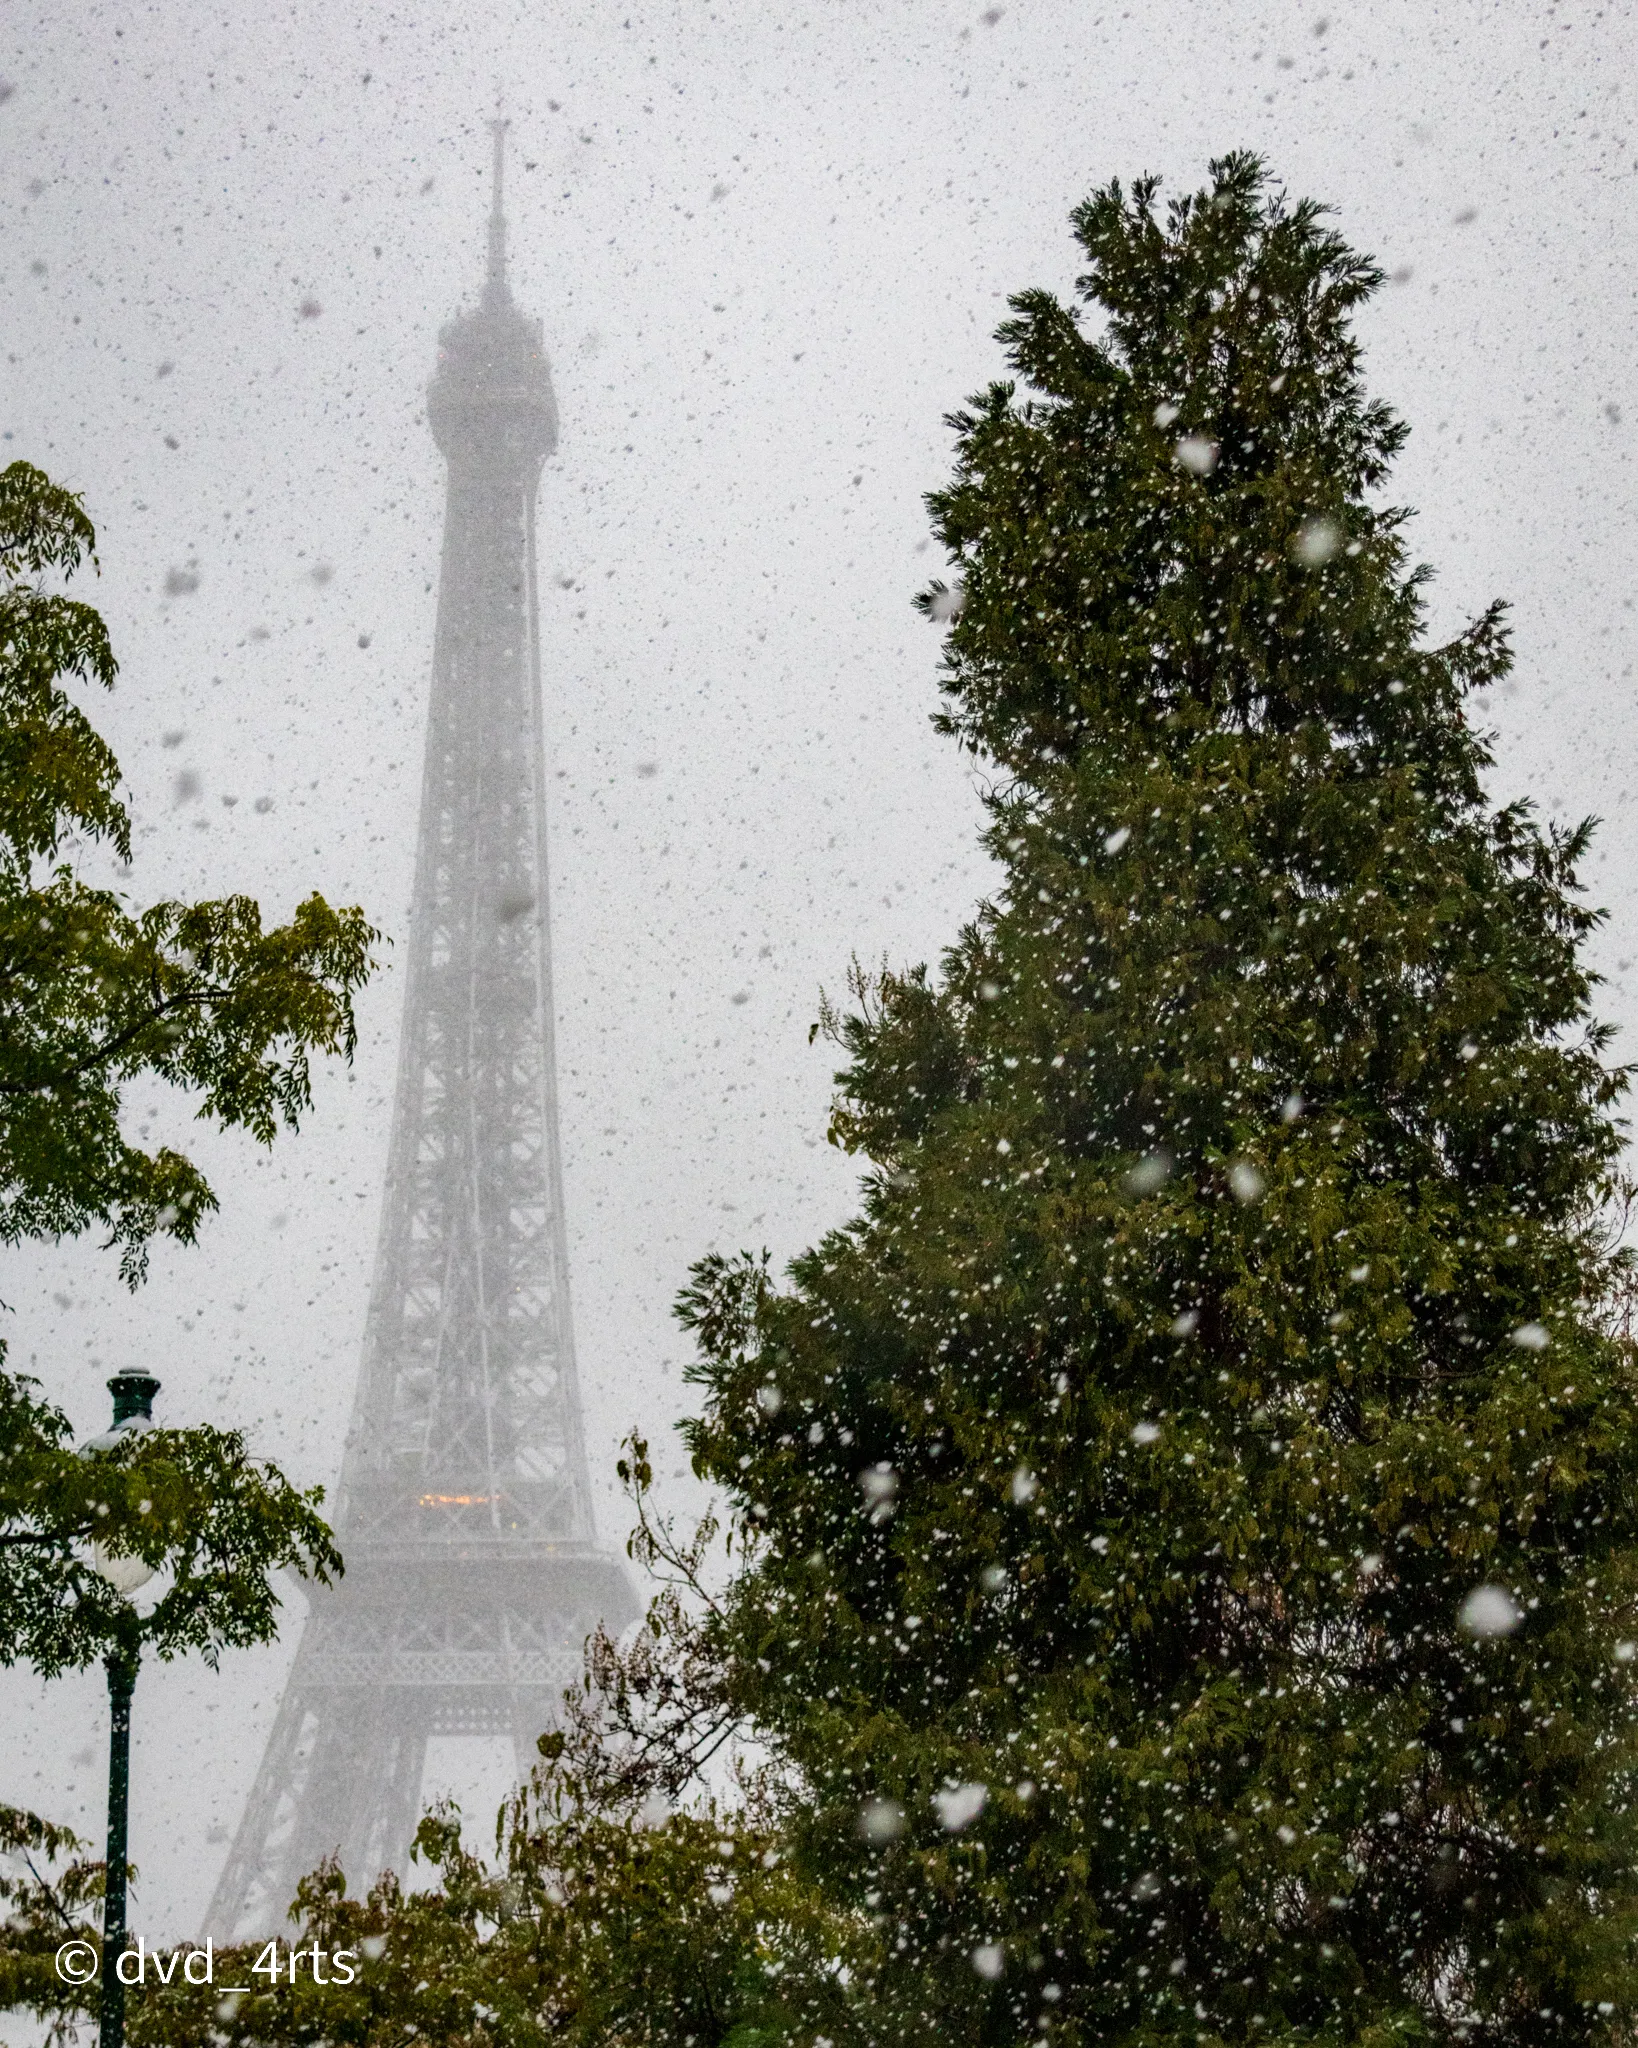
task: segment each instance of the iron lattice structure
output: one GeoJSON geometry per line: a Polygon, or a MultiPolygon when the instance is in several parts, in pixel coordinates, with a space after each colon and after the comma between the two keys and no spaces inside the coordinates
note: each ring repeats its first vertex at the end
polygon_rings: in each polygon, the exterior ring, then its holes
{"type": "Polygon", "coordinates": [[[501,193],[503,124],[497,123],[488,273],[480,307],[443,328],[427,417],[448,466],[448,494],[394,1127],[359,1388],[336,1514],[347,1574],[336,1592],[315,1594],[277,1720],[210,1912],[210,1931],[221,1941],[281,1925],[299,1877],[334,1852],[356,1892],[387,1866],[402,1869],[416,1823],[427,1742],[435,1735],[505,1736],[525,1772],[594,1625],[622,1626],[637,1610],[622,1566],[595,1542],[573,1349],[555,1079],[533,509],[542,465],[556,443],[556,412],[540,327],[515,308],[506,279],[501,193]]]}

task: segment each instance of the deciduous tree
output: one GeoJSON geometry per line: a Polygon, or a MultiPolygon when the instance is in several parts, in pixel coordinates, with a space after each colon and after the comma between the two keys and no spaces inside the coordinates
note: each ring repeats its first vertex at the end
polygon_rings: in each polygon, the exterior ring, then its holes
{"type": "MultiPolygon", "coordinates": [[[[308,897],[289,924],[264,931],[259,905],[247,896],[134,910],[117,890],[83,880],[75,860],[100,846],[128,858],[131,821],[118,793],[119,766],[74,693],[114,683],[115,662],[100,614],[53,586],[94,560],[95,533],[79,500],[23,461],[0,472],[0,1243],[104,1229],[128,1284],[140,1282],[156,1234],[191,1243],[216,1199],[196,1165],[170,1147],[145,1153],[122,1130],[123,1090],[138,1077],[160,1079],[196,1097],[200,1116],[268,1143],[308,1107],[312,1054],[352,1055],[354,993],[370,972],[373,932],[361,912],[308,897]]],[[[87,1459],[72,1450],[68,1418],[31,1381],[5,1371],[0,1343],[0,1665],[26,1661],[47,1677],[110,1655],[125,1662],[267,1641],[276,1631],[279,1603],[270,1576],[283,1566],[326,1582],[341,1566],[315,1490],[301,1494],[229,1429],[126,1430],[87,1459]],[[132,1559],[164,1574],[157,1597],[139,1612],[112,1581],[132,1559]]],[[[0,1880],[0,1998],[69,2012],[79,1996],[46,1968],[64,1925],[100,1899],[101,1866],[74,1864],[55,1882],[40,1863],[80,1847],[61,1829],[8,1807],[0,1810],[0,1856],[13,1858],[13,1874],[0,1880]]]]}
{"type": "Polygon", "coordinates": [[[95,560],[95,534],[79,500],[23,461],[0,472],[0,1243],[105,1228],[130,1282],[140,1277],[154,1235],[191,1242],[215,1198],[198,1167],[170,1147],[146,1153],[121,1130],[122,1088],[139,1074],[197,1094],[199,1116],[268,1142],[309,1105],[311,1055],[353,1052],[352,995],[368,974],[374,934],[359,909],[332,910],[320,895],[306,898],[289,924],[264,931],[259,905],[246,896],[133,909],[118,891],[84,882],[66,852],[100,845],[128,858],[131,832],[115,758],[73,693],[74,687],[112,687],[117,670],[105,624],[93,607],[49,586],[95,560]]]}

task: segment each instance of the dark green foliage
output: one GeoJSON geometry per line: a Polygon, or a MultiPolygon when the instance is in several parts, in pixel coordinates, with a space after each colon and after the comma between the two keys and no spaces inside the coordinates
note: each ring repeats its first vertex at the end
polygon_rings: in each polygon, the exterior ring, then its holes
{"type": "Polygon", "coordinates": [[[190,1241],[216,1199],[195,1165],[168,1147],[150,1155],[127,1142],[119,1127],[121,1084],[144,1073],[199,1094],[199,1114],[269,1143],[281,1122],[293,1126],[310,1100],[311,1054],[353,1051],[352,994],[369,974],[374,933],[358,909],[332,910],[320,895],[307,898],[288,925],[264,932],[259,905],[246,896],[132,912],[116,892],[86,886],[69,863],[39,871],[73,843],[100,842],[129,855],[129,820],[117,793],[119,766],[64,685],[113,683],[116,667],[104,623],[94,608],[43,588],[40,578],[93,560],[94,533],[78,500],[20,461],[0,473],[0,1243],[106,1227],[129,1281],[139,1278],[154,1234],[190,1241]]]}
{"type": "MultiPolygon", "coordinates": [[[[113,684],[116,662],[96,610],[45,588],[41,579],[94,561],[94,534],[80,502],[25,462],[0,471],[0,1243],[104,1227],[133,1286],[156,1233],[190,1242],[215,1199],[197,1167],[174,1150],[145,1154],[121,1134],[122,1085],[152,1075],[197,1095],[200,1115],[268,1142],[308,1106],[313,1052],[352,1054],[354,992],[369,974],[375,935],[358,909],[334,910],[312,895],[287,926],[264,932],[257,903],[245,897],[131,912],[116,892],[89,887],[62,856],[99,841],[127,856],[131,837],[115,758],[68,692],[71,685],[113,684]]],[[[284,1567],[326,1583],[341,1565],[315,1489],[304,1494],[248,1454],[241,1435],[222,1429],[122,1431],[76,1455],[65,1415],[0,1363],[0,1665],[27,1661],[46,1677],[105,1658],[132,1669],[144,1651],[163,1658],[271,1640],[280,1614],[270,1575],[284,1567]],[[164,1575],[139,1609],[110,1582],[135,1557],[164,1575]]],[[[30,2007],[65,2027],[93,1996],[55,1976],[50,1953],[101,1904],[103,1866],[76,1861],[54,1878],[47,1866],[82,1846],[39,1818],[0,1806],[0,2008],[30,2007]]]]}
{"type": "MultiPolygon", "coordinates": [[[[495,1827],[496,1869],[463,1844],[459,1810],[444,1805],[424,1818],[414,1850],[430,1888],[411,1892],[389,1873],[362,1899],[347,1897],[344,1874],[328,1865],[302,1882],[281,1950],[351,1951],[356,1981],[316,1983],[310,1960],[271,1987],[261,1942],[218,1955],[217,1982],[250,1985],[252,1995],[223,2001],[219,1988],[153,1987],[133,1997],[130,2037],[136,2048],[267,2048],[419,2041],[441,2048],[685,2048],[769,2048],[846,2033],[852,1981],[872,1941],[855,1917],[837,1913],[790,1864],[770,1781],[742,1774],[728,1802],[698,1797],[688,1810],[671,1811],[662,1789],[680,1760],[685,1777],[713,1703],[695,1696],[691,1675],[699,1641],[662,1595],[634,1646],[621,1650],[599,1638],[583,1689],[568,1698],[562,1727],[540,1737],[541,1760],[528,1787],[503,1809],[495,1827]]],[[[686,1579],[699,1557],[688,1545],[677,1553],[686,1579]]],[[[667,1534],[644,1518],[642,1526],[670,1549],[667,1534]]]]}
{"type": "MultiPolygon", "coordinates": [[[[213,1665],[223,1649],[270,1641],[277,1632],[282,1606],[271,1579],[282,1568],[326,1584],[339,1575],[342,1563],[320,1509],[322,1490],[298,1491],[274,1467],[250,1458],[239,1433],[206,1427],[178,1430],[126,1428],[101,1445],[72,1449],[67,1417],[38,1396],[33,1382],[0,1369],[0,1665],[27,1662],[46,1678],[108,1657],[133,1666],[145,1653],[166,1660],[197,1650],[213,1665]],[[101,1566],[139,1558],[159,1575],[136,1605],[111,1583],[101,1566]]],[[[72,1938],[99,1944],[105,1865],[79,1856],[85,1844],[34,1815],[0,1805],[0,2012],[29,2009],[70,2040],[75,2017],[96,2006],[96,1985],[67,1982],[52,1965],[58,1946],[72,1938]]]]}
{"type": "Polygon", "coordinates": [[[86,1844],[68,1830],[20,1810],[0,1804],[0,2012],[28,2012],[46,2024],[49,2043],[75,2039],[75,2025],[96,2008],[96,1984],[77,1986],[66,1982],[54,1966],[55,1953],[66,1940],[98,1941],[105,1866],[85,1859],[86,1844]]]}
{"type": "Polygon", "coordinates": [[[352,1951],[358,1974],[354,1984],[314,1984],[310,1961],[275,1989],[253,1971],[264,1943],[220,1953],[217,1981],[252,1985],[251,1996],[223,2000],[221,1991],[177,1985],[133,1994],[129,2031],[134,2048],[294,2048],[416,2040],[438,2048],[608,2048],[608,2044],[773,2048],[796,2037],[785,1979],[807,1987],[830,1931],[810,1895],[778,1863],[762,1865],[777,1839],[764,1823],[707,1811],[675,1816],[653,1829],[602,1813],[566,1814],[523,1830],[497,1875],[461,1847],[459,1817],[445,1810],[423,1821],[417,1848],[434,1888],[409,1894],[389,1875],[363,1900],[347,1899],[339,1872],[323,1869],[301,1885],[297,1928],[280,1942],[281,1973],[291,1948],[352,1951]]]}
{"type": "MultiPolygon", "coordinates": [[[[855,1915],[837,1911],[791,1862],[782,1830],[782,1798],[771,1774],[737,1769],[726,1800],[704,1794],[699,1771],[723,1746],[722,1681],[696,1617],[709,1602],[699,1571],[716,1526],[709,1518],[687,1542],[650,1513],[647,1448],[635,1437],[623,1472],[638,1508],[632,1554],[660,1583],[645,1625],[628,1644],[593,1636],[584,1682],[565,1696],[559,1727],[539,1738],[541,1760],[528,1787],[500,1811],[488,1864],[463,1839],[458,1810],[445,1804],[426,1815],[416,1841],[415,1891],[389,1872],[362,1898],[347,1896],[345,1874],[328,1864],[302,1880],[274,1960],[265,1940],[215,1952],[213,1984],[149,1980],[128,1994],[128,2037],[136,2048],[315,2048],[420,2041],[438,2048],[706,2048],[767,2048],[846,2035],[856,1981],[875,1939],[855,1915]],[[686,1786],[693,1798],[679,1811],[667,1795],[686,1786]]],[[[95,1989],[61,1982],[51,1960],[64,1939],[97,1940],[103,1866],[70,1859],[84,1847],[65,1831],[0,1807],[0,2009],[32,2009],[66,2036],[95,2002],[95,1989]]],[[[159,1467],[99,1458],[96,1491],[108,1495],[159,1467]]],[[[326,1548],[308,1569],[334,1564],[326,1548]]]]}
{"type": "Polygon", "coordinates": [[[1614,2039],[1634,2005],[1634,1370],[1612,1308],[1626,1271],[1604,1234],[1621,1138],[1580,943],[1594,923],[1574,880],[1588,830],[1540,829],[1526,804],[1492,813],[1467,700],[1510,662],[1499,607],[1446,647],[1428,647],[1400,514],[1375,499],[1405,430],[1365,396],[1348,318],[1380,276],[1245,158],[1226,159],[1205,192],[1158,212],[1153,184],[1101,192],[1078,213],[1087,317],[1031,292],[1002,333],[1017,375],[959,416],[956,480],[931,503],[959,583],[923,600],[950,627],[943,726],[997,769],[987,842],[1006,879],[939,975],[856,976],[833,1137],[873,1163],[860,1217],[796,1262],[787,1293],[755,1261],[706,1263],[682,1309],[700,1335],[708,1406],[692,1437],[699,1467],[731,1492],[753,1551],[716,1629],[733,1708],[759,1721],[812,1795],[791,1810],[802,1865],[880,1930],[882,1966],[861,1985],[860,2038],[877,2042],[1446,2041],[1510,2044],[1614,2039]]]}
{"type": "Polygon", "coordinates": [[[272,1640],[281,1608],[268,1575],[285,1567],[328,1584],[341,1567],[329,1528],[318,1513],[323,1491],[298,1492],[276,1469],[249,1457],[241,1434],[215,1428],[133,1430],[86,1456],[71,1449],[68,1418],[37,1396],[32,1382],[0,1370],[0,1666],[25,1661],[46,1677],[89,1664],[126,1640],[164,1659],[197,1649],[214,1665],[221,1650],[272,1640]],[[106,1557],[138,1558],[168,1579],[141,1619],[95,1566],[91,1545],[106,1557]]]}

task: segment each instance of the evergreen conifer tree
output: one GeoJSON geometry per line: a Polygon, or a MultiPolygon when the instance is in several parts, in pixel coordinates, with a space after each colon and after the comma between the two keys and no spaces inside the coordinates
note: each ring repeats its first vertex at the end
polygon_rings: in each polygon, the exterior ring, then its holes
{"type": "Polygon", "coordinates": [[[941,969],[855,977],[833,1137],[870,1163],[860,1215],[797,1261],[782,1291],[756,1259],[704,1261],[681,1307],[702,1348],[695,1460],[735,1501],[749,1548],[720,1625],[736,1708],[755,1716],[798,1774],[795,1851],[839,1899],[874,1917],[884,1963],[861,1997],[861,2036],[876,2041],[1556,2043],[1628,2038],[1634,2004],[1634,1371],[1614,1307],[1625,1273],[1607,1232],[1622,1137],[1581,945],[1595,921],[1574,878],[1588,830],[1537,825],[1527,804],[1492,809],[1468,700],[1510,665],[1501,607],[1435,648],[1398,512],[1379,496],[1406,429],[1365,393],[1351,318],[1382,276],[1247,157],[1228,158],[1201,193],[1160,208],[1154,181],[1099,192],[1077,212],[1085,314],[1031,291],[1001,334],[1016,372],[959,415],[955,481],[929,502],[956,576],[921,602],[950,623],[942,726],[992,767],[987,841],[1004,879],[941,969]]]}

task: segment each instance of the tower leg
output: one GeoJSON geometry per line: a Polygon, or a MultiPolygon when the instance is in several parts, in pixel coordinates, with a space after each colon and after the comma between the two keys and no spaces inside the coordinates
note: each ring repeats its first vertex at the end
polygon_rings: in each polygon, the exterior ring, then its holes
{"type": "Polygon", "coordinates": [[[300,1653],[234,1844],[211,1904],[206,1930],[219,1942],[275,1933],[285,1924],[299,1880],[334,1856],[354,1895],[361,1897],[385,1868],[403,1869],[419,1815],[419,1795],[429,1730],[428,1705],[410,1689],[313,1687],[300,1653]]]}

